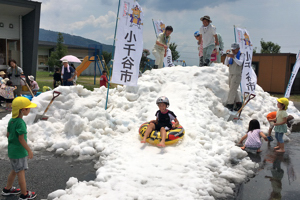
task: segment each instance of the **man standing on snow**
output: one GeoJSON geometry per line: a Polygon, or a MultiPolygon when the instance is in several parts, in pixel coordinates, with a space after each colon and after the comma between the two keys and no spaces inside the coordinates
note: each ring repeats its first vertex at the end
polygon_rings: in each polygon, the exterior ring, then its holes
{"type": "Polygon", "coordinates": [[[240,47],[238,43],[234,43],[231,45],[231,49],[232,53],[228,49],[226,52],[227,55],[225,59],[224,64],[229,66],[229,91],[226,108],[227,108],[232,111],[233,110],[237,111],[240,109],[242,105],[240,96],[237,91],[241,81],[244,60],[245,58],[245,54],[240,52],[240,47]],[[234,109],[234,105],[235,103],[235,107],[234,109]]]}
{"type": "Polygon", "coordinates": [[[200,29],[200,35],[199,39],[200,43],[203,39],[203,56],[204,66],[209,66],[212,52],[215,48],[215,45],[219,46],[218,38],[216,32],[216,27],[212,25],[211,24],[212,21],[211,21],[209,16],[205,16],[200,18],[201,22],[202,20],[203,25],[200,29]]]}
{"type": "Polygon", "coordinates": [[[162,68],[163,66],[164,57],[166,57],[166,53],[170,42],[171,37],[170,36],[173,31],[173,30],[172,26],[167,26],[164,32],[159,34],[157,38],[156,42],[152,51],[153,55],[154,55],[156,60],[155,61],[154,69],[162,68]]]}
{"type": "Polygon", "coordinates": [[[217,63],[221,63],[221,57],[223,53],[224,48],[224,44],[221,36],[220,33],[217,33],[217,36],[219,44],[217,58],[217,63]]]}

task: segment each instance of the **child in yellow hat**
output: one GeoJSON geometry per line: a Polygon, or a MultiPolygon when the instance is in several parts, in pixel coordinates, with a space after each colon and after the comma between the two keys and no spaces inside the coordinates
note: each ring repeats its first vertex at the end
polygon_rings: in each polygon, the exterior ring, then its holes
{"type": "Polygon", "coordinates": [[[274,119],[268,120],[276,123],[274,123],[275,129],[274,127],[275,133],[275,137],[277,140],[277,146],[273,148],[277,151],[276,152],[284,153],[285,152],[284,147],[283,134],[287,132],[287,121],[288,115],[286,111],[288,107],[289,103],[288,99],[286,98],[280,98],[278,99],[277,100],[277,104],[278,110],[276,114],[276,118],[274,119]]]}
{"type": "Polygon", "coordinates": [[[19,199],[33,199],[37,196],[35,192],[27,191],[26,184],[25,176],[25,172],[28,168],[27,156],[30,160],[33,158],[33,154],[27,143],[27,130],[26,125],[23,119],[22,120],[23,116],[27,116],[30,112],[30,108],[35,108],[37,105],[24,97],[18,97],[13,100],[12,105],[12,117],[9,122],[7,127],[8,149],[8,155],[13,170],[9,174],[6,187],[2,191],[2,195],[6,196],[14,194],[14,195],[21,194],[19,199]],[[17,175],[18,177],[20,189],[13,187],[14,180],[17,175]]]}

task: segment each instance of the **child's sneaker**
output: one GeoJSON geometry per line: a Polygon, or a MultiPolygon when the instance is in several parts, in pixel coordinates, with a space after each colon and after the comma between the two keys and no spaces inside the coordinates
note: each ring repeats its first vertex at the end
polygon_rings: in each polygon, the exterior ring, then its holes
{"type": "Polygon", "coordinates": [[[35,192],[27,191],[27,195],[25,195],[21,194],[19,198],[19,200],[28,200],[35,199],[37,195],[35,192]]]}
{"type": "Polygon", "coordinates": [[[10,188],[12,189],[7,189],[5,188],[7,187],[3,188],[2,193],[3,196],[16,195],[20,193],[20,189],[18,189],[14,187],[10,188]]]}

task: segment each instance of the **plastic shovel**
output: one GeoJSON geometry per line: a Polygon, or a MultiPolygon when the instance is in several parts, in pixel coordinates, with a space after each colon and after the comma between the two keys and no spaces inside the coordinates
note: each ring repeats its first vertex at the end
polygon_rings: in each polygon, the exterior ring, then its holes
{"type": "Polygon", "coordinates": [[[235,121],[240,119],[241,113],[243,109],[251,99],[253,99],[256,95],[247,93],[245,91],[244,96],[244,101],[242,106],[236,114],[231,114],[227,121],[235,121]],[[245,99],[249,98],[248,99],[248,100],[245,99]]]}
{"type": "Polygon", "coordinates": [[[55,98],[59,96],[61,93],[56,91],[53,92],[53,97],[47,107],[42,115],[38,115],[37,113],[35,120],[34,121],[35,124],[38,120],[48,120],[48,118],[50,117],[46,116],[45,115],[48,110],[50,106],[53,102],[55,98]]]}

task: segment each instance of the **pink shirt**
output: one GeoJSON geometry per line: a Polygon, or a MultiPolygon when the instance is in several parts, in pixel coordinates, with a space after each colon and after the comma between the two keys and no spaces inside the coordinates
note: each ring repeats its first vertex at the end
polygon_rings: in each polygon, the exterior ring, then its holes
{"type": "Polygon", "coordinates": [[[32,89],[33,90],[39,90],[39,87],[36,81],[32,81],[30,82],[32,89]]]}

